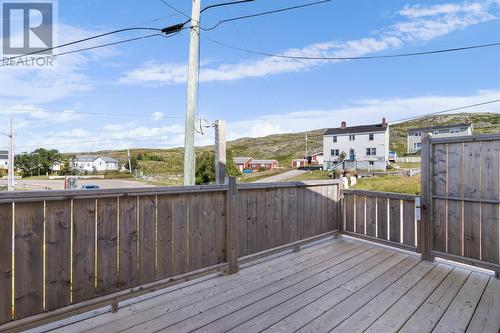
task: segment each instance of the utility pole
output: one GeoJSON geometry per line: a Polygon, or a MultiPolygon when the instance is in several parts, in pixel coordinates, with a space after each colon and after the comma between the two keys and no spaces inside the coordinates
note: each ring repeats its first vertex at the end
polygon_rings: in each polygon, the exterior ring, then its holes
{"type": "Polygon", "coordinates": [[[308,147],[308,134],[306,131],[305,136],[305,158],[307,161],[307,165],[309,165],[308,147]]]}
{"type": "Polygon", "coordinates": [[[130,150],[131,149],[127,148],[128,159],[129,171],[131,175],[132,173],[131,159],[130,150]]]}
{"type": "Polygon", "coordinates": [[[215,148],[216,152],[215,153],[216,183],[220,185],[226,184],[226,172],[227,168],[226,153],[226,148],[225,125],[225,120],[218,120],[214,122],[215,134],[215,148]]]}
{"type": "Polygon", "coordinates": [[[184,168],[184,186],[195,185],[195,149],[194,145],[195,141],[195,120],[197,108],[198,85],[199,57],[200,20],[200,16],[201,0],[192,0],[191,30],[190,35],[189,62],[188,77],[187,102],[185,128],[185,145],[184,168]]]}
{"type": "Polygon", "coordinates": [[[13,191],[15,190],[14,179],[14,164],[13,133],[12,114],[10,115],[9,124],[9,146],[8,167],[8,191],[13,191]]]}

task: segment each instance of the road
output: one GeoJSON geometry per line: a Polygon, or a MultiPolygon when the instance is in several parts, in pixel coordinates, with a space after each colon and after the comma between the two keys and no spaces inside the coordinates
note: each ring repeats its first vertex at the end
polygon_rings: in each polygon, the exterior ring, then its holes
{"type": "MultiPolygon", "coordinates": [[[[78,180],[78,187],[91,184],[96,185],[103,189],[128,188],[149,187],[153,187],[155,186],[146,183],[133,180],[123,179],[111,179],[107,180],[78,180]]],[[[64,180],[16,180],[16,190],[64,190],[64,180]]],[[[7,186],[7,181],[0,180],[0,186],[7,186]]]]}
{"type": "Polygon", "coordinates": [[[299,170],[292,170],[281,174],[262,179],[261,179],[255,182],[258,183],[279,182],[281,182],[296,177],[304,173],[308,172],[309,171],[299,170]]]}

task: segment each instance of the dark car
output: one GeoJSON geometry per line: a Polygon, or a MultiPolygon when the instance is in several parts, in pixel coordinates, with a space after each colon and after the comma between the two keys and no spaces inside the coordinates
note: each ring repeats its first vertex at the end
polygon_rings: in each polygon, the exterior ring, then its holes
{"type": "Polygon", "coordinates": [[[97,185],[87,184],[89,185],[82,185],[81,189],[88,190],[100,189],[101,188],[97,185]]]}

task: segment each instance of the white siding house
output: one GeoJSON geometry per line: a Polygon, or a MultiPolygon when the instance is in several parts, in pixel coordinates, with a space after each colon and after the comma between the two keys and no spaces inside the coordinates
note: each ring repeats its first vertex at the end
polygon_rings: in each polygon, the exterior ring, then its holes
{"type": "Polygon", "coordinates": [[[389,127],[384,118],[382,123],[378,124],[348,127],[346,122],[342,122],[341,127],[328,129],[323,136],[324,165],[325,169],[330,170],[337,168],[349,168],[367,170],[386,170],[389,158],[389,127]],[[345,161],[340,160],[341,154],[345,155],[345,161]]]}
{"type": "Polygon", "coordinates": [[[0,150],[0,169],[4,169],[7,170],[8,168],[8,158],[9,152],[6,150],[0,150]]]}
{"type": "Polygon", "coordinates": [[[461,123],[462,124],[457,124],[438,126],[423,128],[416,128],[408,130],[407,143],[407,154],[416,154],[420,152],[421,148],[422,134],[425,133],[430,133],[436,138],[444,137],[463,136],[469,136],[473,135],[474,129],[473,124],[461,123]]]}
{"type": "Polygon", "coordinates": [[[119,161],[112,158],[103,156],[87,155],[77,155],[72,162],[73,167],[78,170],[81,171],[93,172],[94,171],[100,172],[107,171],[119,171],[119,161]]]}

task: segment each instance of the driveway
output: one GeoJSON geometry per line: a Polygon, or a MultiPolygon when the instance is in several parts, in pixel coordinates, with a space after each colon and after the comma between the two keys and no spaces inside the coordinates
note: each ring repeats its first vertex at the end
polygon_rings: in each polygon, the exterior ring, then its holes
{"type": "Polygon", "coordinates": [[[301,170],[293,170],[277,175],[262,179],[259,180],[254,183],[260,183],[279,182],[285,181],[287,180],[298,176],[304,173],[308,172],[309,171],[301,170]]]}

